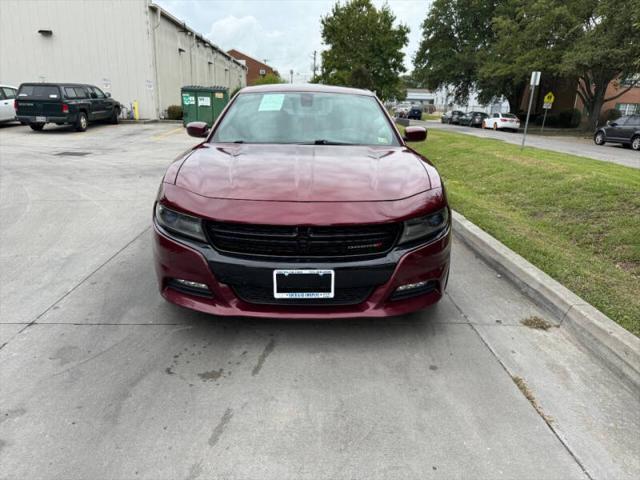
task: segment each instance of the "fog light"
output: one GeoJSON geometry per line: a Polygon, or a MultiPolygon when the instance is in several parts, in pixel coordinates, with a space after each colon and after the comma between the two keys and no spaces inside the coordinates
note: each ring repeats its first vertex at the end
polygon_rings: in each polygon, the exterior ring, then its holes
{"type": "Polygon", "coordinates": [[[401,292],[414,289],[419,288],[426,286],[429,282],[430,281],[419,281],[421,282],[405,284],[398,287],[397,286],[396,292],[401,292]]]}
{"type": "Polygon", "coordinates": [[[209,290],[207,285],[202,283],[180,279],[175,279],[175,282],[184,286],[195,289],[204,290],[208,291],[209,290]]]}
{"type": "Polygon", "coordinates": [[[192,295],[200,296],[210,298],[213,296],[207,285],[203,283],[197,282],[181,279],[174,278],[169,280],[167,286],[175,290],[192,295]]]}

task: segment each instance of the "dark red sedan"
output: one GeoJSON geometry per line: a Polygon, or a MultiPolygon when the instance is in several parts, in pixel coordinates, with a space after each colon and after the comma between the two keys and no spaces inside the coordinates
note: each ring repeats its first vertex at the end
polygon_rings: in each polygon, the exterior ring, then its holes
{"type": "Polygon", "coordinates": [[[157,275],[162,296],[176,304],[211,314],[262,317],[316,318],[378,317],[405,314],[433,304],[442,297],[449,274],[451,235],[451,216],[441,178],[431,163],[406,146],[405,142],[426,139],[426,129],[408,126],[403,139],[376,96],[369,91],[316,85],[273,85],[244,88],[232,101],[210,132],[204,123],[192,123],[187,126],[189,134],[207,139],[170,165],[161,184],[154,210],[154,250],[157,275]]]}

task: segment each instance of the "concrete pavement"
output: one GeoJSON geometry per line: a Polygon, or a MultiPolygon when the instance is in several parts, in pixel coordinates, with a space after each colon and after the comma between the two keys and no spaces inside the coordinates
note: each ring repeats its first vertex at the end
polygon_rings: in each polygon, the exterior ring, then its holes
{"type": "MultiPolygon", "coordinates": [[[[640,153],[616,144],[607,144],[603,146],[596,146],[592,140],[578,137],[533,135],[529,134],[526,140],[526,146],[533,147],[575,155],[618,164],[634,168],[640,168],[640,153]]],[[[443,124],[439,121],[422,121],[412,120],[411,125],[422,125],[430,128],[467,134],[484,138],[492,138],[519,145],[522,141],[522,133],[487,130],[464,126],[443,124]]]]}
{"type": "Polygon", "coordinates": [[[347,479],[480,478],[557,479],[636,478],[640,473],[640,401],[638,392],[619,380],[562,329],[536,330],[523,326],[520,321],[535,315],[557,325],[557,318],[531,301],[458,242],[454,244],[452,274],[447,295],[437,307],[405,317],[381,320],[331,321],[288,321],[215,318],[168,305],[157,293],[153,272],[150,236],[151,205],[164,168],[174,156],[196,142],[173,125],[96,126],[84,134],[58,131],[38,135],[23,127],[0,128],[0,413],[0,478],[129,479],[347,479]]]}

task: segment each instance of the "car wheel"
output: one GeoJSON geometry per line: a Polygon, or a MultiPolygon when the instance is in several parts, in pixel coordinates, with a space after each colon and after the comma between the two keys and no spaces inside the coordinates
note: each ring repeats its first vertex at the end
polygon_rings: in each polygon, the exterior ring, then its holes
{"type": "Polygon", "coordinates": [[[29,125],[32,130],[37,131],[42,131],[45,125],[44,123],[33,123],[29,125]]]}
{"type": "Polygon", "coordinates": [[[113,124],[118,124],[119,122],[119,110],[115,109],[114,110],[110,119],[110,123],[113,124]]]}
{"type": "Polygon", "coordinates": [[[606,138],[604,132],[600,131],[596,133],[594,137],[594,141],[596,145],[604,145],[606,140],[606,138]]]}
{"type": "Polygon", "coordinates": [[[494,123],[493,126],[493,130],[495,131],[499,130],[498,129],[497,123],[494,123]]]}
{"type": "Polygon", "coordinates": [[[482,121],[481,128],[482,129],[486,129],[486,125],[485,121],[482,121]]]}
{"type": "Polygon", "coordinates": [[[631,148],[636,151],[640,151],[640,135],[636,135],[638,136],[633,137],[631,141],[631,148]]]}
{"type": "Polygon", "coordinates": [[[75,126],[75,130],[79,132],[83,132],[86,131],[88,124],[87,118],[85,113],[84,112],[80,112],[76,121],[75,126]]]}

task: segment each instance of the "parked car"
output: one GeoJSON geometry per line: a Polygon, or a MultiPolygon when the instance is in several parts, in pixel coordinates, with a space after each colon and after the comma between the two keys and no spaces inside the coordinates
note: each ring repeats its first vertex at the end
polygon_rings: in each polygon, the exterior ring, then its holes
{"type": "Polygon", "coordinates": [[[462,125],[476,127],[481,127],[483,120],[489,116],[483,112],[469,112],[459,118],[459,124],[462,125]]]}
{"type": "Polygon", "coordinates": [[[640,114],[623,116],[612,122],[607,122],[607,125],[597,129],[594,135],[594,142],[598,145],[603,145],[606,143],[618,143],[637,151],[640,151],[640,114]]]}
{"type": "Polygon", "coordinates": [[[17,88],[12,86],[6,85],[0,85],[0,123],[8,122],[16,120],[16,113],[14,107],[14,100],[16,96],[17,88]]]}
{"type": "Polygon", "coordinates": [[[517,116],[513,114],[509,113],[492,113],[488,118],[484,119],[482,124],[482,128],[487,128],[495,130],[504,130],[517,131],[520,126],[520,122],[517,116]]]}
{"type": "Polygon", "coordinates": [[[446,112],[441,116],[441,123],[454,124],[458,124],[459,122],[460,117],[464,115],[464,112],[456,110],[452,111],[446,112]]]}
{"type": "Polygon", "coordinates": [[[16,113],[18,120],[29,125],[32,129],[38,131],[42,130],[47,123],[54,123],[58,125],[69,124],[74,126],[77,131],[86,131],[89,122],[104,120],[117,124],[119,119],[120,105],[117,101],[111,98],[110,93],[105,93],[97,87],[85,84],[55,83],[25,83],[20,86],[15,103],[16,113]]]}
{"type": "Polygon", "coordinates": [[[154,206],[154,247],[155,265],[161,295],[172,303],[211,314],[262,317],[317,318],[380,317],[409,313],[437,302],[444,294],[450,265],[451,214],[440,175],[427,159],[406,148],[406,142],[426,140],[426,128],[409,125],[402,137],[380,102],[370,91],[322,85],[275,85],[246,87],[237,94],[211,131],[204,122],[189,122],[187,132],[202,142],[168,167],[154,206]]]}
{"type": "Polygon", "coordinates": [[[422,119],[422,110],[420,107],[414,106],[408,111],[407,118],[411,119],[420,120],[422,119]]]}
{"type": "Polygon", "coordinates": [[[401,118],[405,118],[408,114],[411,108],[411,104],[409,103],[404,102],[399,104],[394,108],[394,112],[395,116],[401,118]]]}

